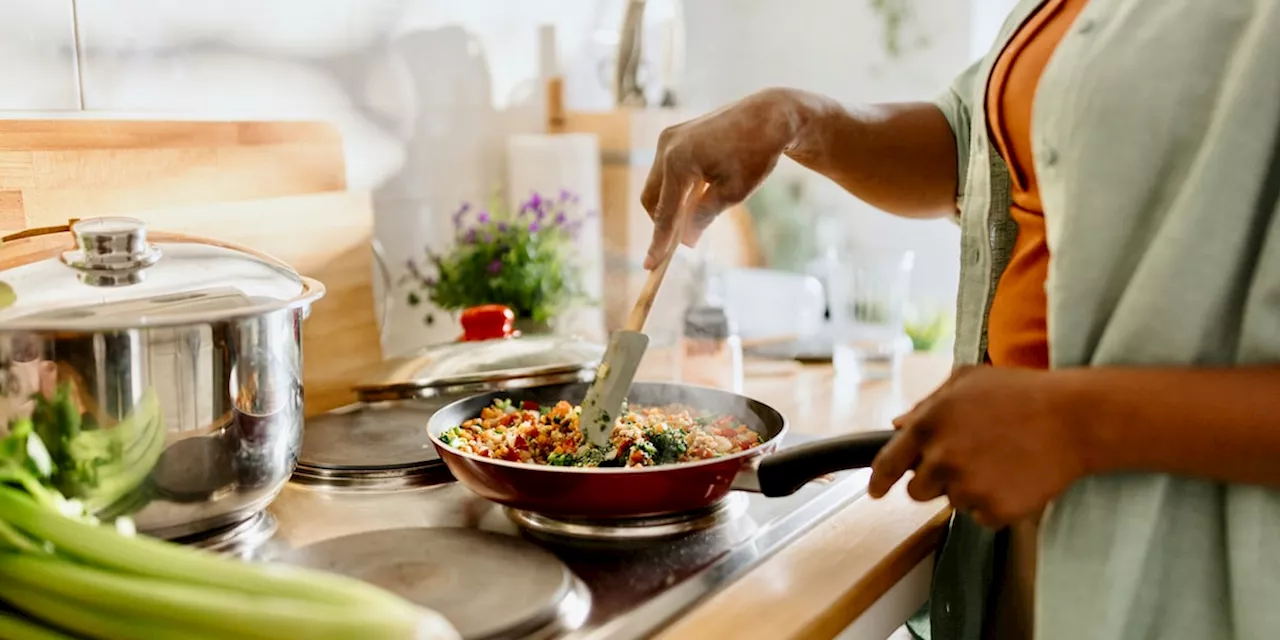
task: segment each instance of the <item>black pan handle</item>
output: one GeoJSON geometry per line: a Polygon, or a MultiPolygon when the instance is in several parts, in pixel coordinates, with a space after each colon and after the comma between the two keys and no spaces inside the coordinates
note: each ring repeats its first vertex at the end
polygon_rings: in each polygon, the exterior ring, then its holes
{"type": "Polygon", "coordinates": [[[776,453],[763,457],[757,469],[760,492],[769,497],[781,497],[793,494],[810,481],[832,472],[870,467],[877,454],[897,433],[892,430],[874,430],[820,440],[782,449],[776,453]]]}

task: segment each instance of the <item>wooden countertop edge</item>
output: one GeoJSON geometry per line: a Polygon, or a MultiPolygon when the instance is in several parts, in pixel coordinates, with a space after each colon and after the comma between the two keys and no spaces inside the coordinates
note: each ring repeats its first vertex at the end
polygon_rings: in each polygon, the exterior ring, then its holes
{"type": "Polygon", "coordinates": [[[880,501],[863,498],[841,509],[744,576],[684,615],[656,637],[662,640],[700,640],[713,637],[777,639],[790,638],[834,638],[940,545],[952,510],[944,500],[922,503],[912,502],[901,485],[880,501]]]}

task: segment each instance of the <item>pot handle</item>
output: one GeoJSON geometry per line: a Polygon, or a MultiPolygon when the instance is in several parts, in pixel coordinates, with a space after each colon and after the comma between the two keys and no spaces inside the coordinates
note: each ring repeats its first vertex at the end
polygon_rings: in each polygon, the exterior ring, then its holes
{"type": "Polygon", "coordinates": [[[29,237],[50,234],[67,232],[71,231],[71,227],[81,219],[76,218],[68,219],[68,224],[24,229],[4,236],[0,238],[0,242],[7,242],[29,237]]]}
{"type": "Polygon", "coordinates": [[[897,432],[892,430],[873,430],[820,440],[786,448],[762,458],[756,470],[761,494],[770,497],[781,497],[793,494],[810,481],[833,472],[870,467],[873,461],[882,448],[891,441],[897,432]]]}

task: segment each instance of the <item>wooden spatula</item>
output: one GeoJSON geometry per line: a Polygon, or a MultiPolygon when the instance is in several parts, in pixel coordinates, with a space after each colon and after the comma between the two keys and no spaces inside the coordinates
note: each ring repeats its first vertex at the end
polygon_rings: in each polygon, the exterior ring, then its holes
{"type": "Polygon", "coordinates": [[[698,181],[686,194],[674,221],[672,232],[660,261],[651,271],[624,326],[612,334],[594,379],[585,396],[579,423],[589,442],[599,447],[606,447],[614,425],[649,342],[648,336],[643,333],[643,328],[688,220],[697,204],[701,201],[710,185],[704,181],[698,181]]]}

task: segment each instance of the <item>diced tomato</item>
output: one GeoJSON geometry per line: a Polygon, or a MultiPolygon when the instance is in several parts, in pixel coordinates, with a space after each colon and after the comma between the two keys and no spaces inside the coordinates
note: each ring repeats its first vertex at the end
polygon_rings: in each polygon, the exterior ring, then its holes
{"type": "Polygon", "coordinates": [[[507,449],[504,453],[502,457],[504,460],[513,461],[517,462],[520,461],[520,453],[515,449],[507,449]]]}
{"type": "Polygon", "coordinates": [[[530,400],[526,400],[521,403],[520,409],[530,411],[538,411],[540,407],[538,403],[530,400]]]}
{"type": "Polygon", "coordinates": [[[527,441],[523,435],[518,435],[515,437],[513,445],[515,449],[523,449],[528,447],[527,441]]]}

